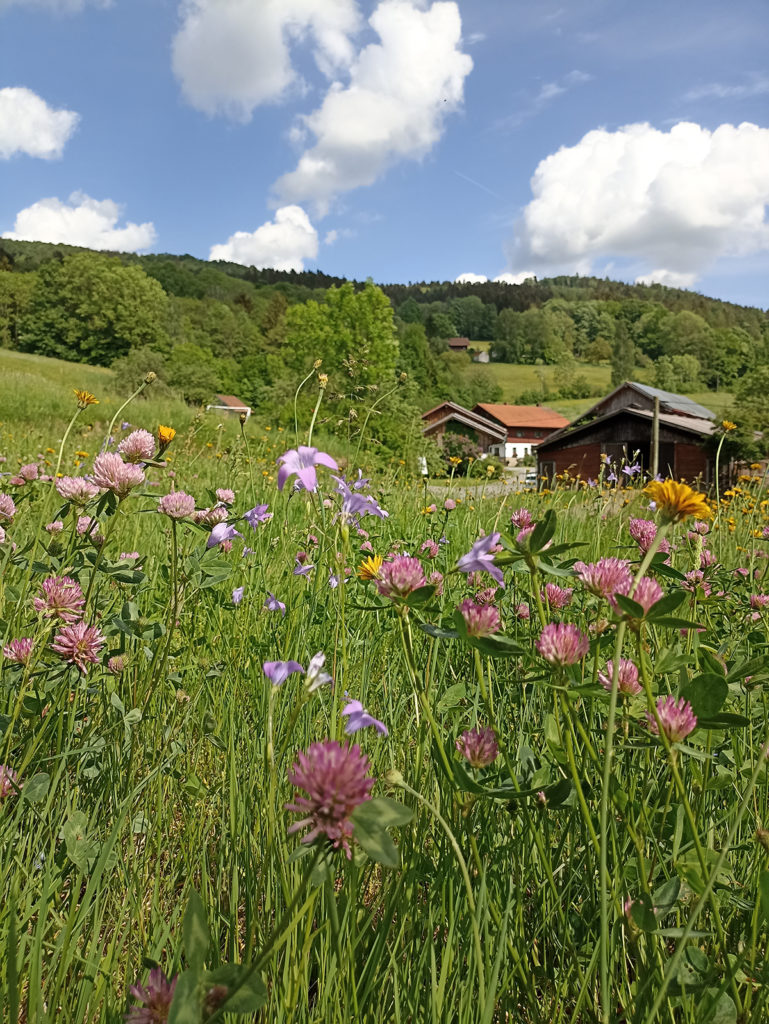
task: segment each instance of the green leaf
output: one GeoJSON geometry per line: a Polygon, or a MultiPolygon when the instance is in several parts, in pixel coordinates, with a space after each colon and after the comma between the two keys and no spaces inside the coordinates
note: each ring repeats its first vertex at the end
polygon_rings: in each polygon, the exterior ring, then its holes
{"type": "Polygon", "coordinates": [[[430,636],[440,639],[456,639],[460,634],[454,630],[446,630],[429,623],[418,623],[418,627],[430,636]]]}
{"type": "Polygon", "coordinates": [[[557,517],[554,509],[549,508],[540,522],[536,524],[535,528],[529,538],[528,545],[530,551],[534,554],[539,553],[552,538],[555,532],[557,521],[557,517]]]}
{"type": "Polygon", "coordinates": [[[630,909],[630,917],[634,924],[641,930],[647,932],[652,932],[656,930],[657,922],[651,900],[647,893],[641,893],[639,896],[633,899],[630,909]]]}
{"type": "Polygon", "coordinates": [[[769,871],[765,870],[759,874],[759,899],[760,907],[766,922],[769,922],[769,871]]]}
{"type": "Polygon", "coordinates": [[[61,828],[61,836],[64,840],[67,856],[83,874],[87,873],[91,865],[98,855],[99,845],[95,840],[89,838],[87,833],[88,821],[87,817],[82,811],[74,811],[61,828]]]}
{"type": "Polygon", "coordinates": [[[199,894],[193,889],[190,894],[183,920],[182,931],[183,944],[186,957],[191,966],[196,969],[202,967],[208,953],[210,945],[210,936],[205,909],[199,894]]]}
{"type": "Polygon", "coordinates": [[[665,626],[670,628],[699,630],[703,628],[701,623],[669,616],[664,616],[655,620],[655,625],[665,626]]]}
{"type": "Polygon", "coordinates": [[[363,805],[359,805],[353,813],[354,834],[357,841],[369,857],[376,862],[386,867],[397,868],[400,864],[398,849],[385,829],[374,823],[364,820],[358,820],[357,813],[363,805]]]}
{"type": "Polygon", "coordinates": [[[729,994],[718,989],[707,989],[708,994],[715,997],[715,1004],[702,1005],[703,1014],[702,1019],[707,1021],[707,1024],[737,1024],[738,1016],[736,1007],[729,994]]]}
{"type": "Polygon", "coordinates": [[[674,874],[673,876],[657,888],[653,894],[653,902],[656,913],[658,917],[662,917],[671,911],[677,901],[680,892],[681,884],[680,879],[674,874]]]}
{"type": "Polygon", "coordinates": [[[404,603],[410,607],[418,607],[427,604],[435,595],[437,587],[429,584],[418,588],[413,591],[404,599],[404,603]]]}
{"type": "Polygon", "coordinates": [[[47,773],[39,773],[24,782],[21,788],[21,798],[32,803],[41,802],[47,796],[50,784],[50,775],[47,773]]]}
{"type": "Polygon", "coordinates": [[[713,673],[704,673],[687,682],[679,691],[679,696],[690,702],[693,711],[699,720],[712,718],[720,711],[728,695],[728,685],[724,676],[713,673]]]}
{"type": "Polygon", "coordinates": [[[207,990],[216,985],[224,985],[230,990],[236,989],[220,1007],[228,1013],[252,1013],[260,1009],[266,1001],[268,994],[267,989],[258,971],[252,971],[249,965],[225,965],[205,974],[204,987],[207,990]]]}
{"type": "Polygon", "coordinates": [[[519,644],[502,634],[495,634],[490,636],[480,637],[467,637],[469,644],[490,657],[499,657],[522,656],[527,652],[519,644]]]}
{"type": "Polygon", "coordinates": [[[410,822],[413,816],[413,811],[402,803],[388,797],[376,797],[361,804],[357,807],[353,815],[353,820],[357,823],[362,821],[372,825],[376,825],[382,828],[404,825],[410,822]]]}
{"type": "Polygon", "coordinates": [[[625,614],[629,615],[632,619],[643,619],[645,615],[643,606],[626,596],[619,594],[615,594],[614,598],[617,604],[625,614]]]}
{"type": "Polygon", "coordinates": [[[686,599],[687,593],[681,590],[677,590],[663,597],[653,604],[647,615],[648,621],[653,621],[664,615],[668,615],[676,610],[686,599]]]}
{"type": "Polygon", "coordinates": [[[201,1003],[199,989],[199,972],[195,970],[187,970],[180,974],[177,982],[172,1003],[168,1015],[167,1024],[200,1024],[201,1018],[201,1003]]]}
{"type": "Polygon", "coordinates": [[[465,682],[458,682],[448,688],[437,703],[435,709],[436,713],[439,715],[456,706],[466,697],[467,689],[465,682]]]}

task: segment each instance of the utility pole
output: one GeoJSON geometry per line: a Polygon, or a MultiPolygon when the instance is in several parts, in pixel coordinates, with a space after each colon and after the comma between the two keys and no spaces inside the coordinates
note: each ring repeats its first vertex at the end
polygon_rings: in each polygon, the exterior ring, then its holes
{"type": "Polygon", "coordinates": [[[652,427],[651,458],[651,475],[653,479],[658,475],[659,469],[659,422],[660,402],[658,397],[654,398],[654,409],[652,427]]]}

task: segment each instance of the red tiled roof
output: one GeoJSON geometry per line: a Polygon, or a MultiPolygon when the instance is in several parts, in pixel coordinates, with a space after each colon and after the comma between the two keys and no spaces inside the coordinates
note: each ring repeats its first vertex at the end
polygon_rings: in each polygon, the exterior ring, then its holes
{"type": "Polygon", "coordinates": [[[248,407],[244,402],[235,396],[231,395],[217,395],[217,404],[234,408],[243,409],[248,407]]]}
{"type": "Polygon", "coordinates": [[[567,418],[546,407],[538,406],[520,406],[505,404],[498,404],[478,403],[474,409],[494,418],[508,428],[517,428],[528,427],[555,430],[565,426],[570,422],[567,418]]]}

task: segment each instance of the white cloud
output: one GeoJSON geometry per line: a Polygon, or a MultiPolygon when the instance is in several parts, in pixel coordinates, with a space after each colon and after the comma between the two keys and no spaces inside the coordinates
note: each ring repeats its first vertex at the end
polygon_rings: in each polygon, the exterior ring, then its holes
{"type": "Polygon", "coordinates": [[[80,116],[73,111],[53,109],[40,97],[29,89],[21,87],[0,88],[0,159],[7,159],[20,153],[49,160],[61,157],[64,146],[74,131],[80,116]]]}
{"type": "Polygon", "coordinates": [[[455,278],[455,283],[465,283],[469,284],[478,283],[485,283],[489,280],[485,275],[481,275],[470,272],[462,274],[455,278]]]}
{"type": "Polygon", "coordinates": [[[518,239],[510,254],[511,264],[587,272],[593,259],[620,258],[636,263],[642,279],[692,282],[721,256],[749,254],[769,247],[769,226],[764,215],[769,198],[769,130],[749,123],[736,126],[724,124],[713,131],[683,121],[664,133],[646,124],[631,124],[615,131],[593,130],[572,147],[564,147],[540,162],[530,183],[534,197],[523,212],[518,239]],[[644,273],[644,267],[663,268],[644,273]]]}
{"type": "Polygon", "coordinates": [[[279,99],[292,87],[302,85],[291,61],[290,44],[308,34],[312,36],[315,59],[321,71],[329,76],[352,63],[355,54],[349,37],[359,29],[360,17],[355,0],[182,0],[180,5],[181,25],[172,43],[172,64],[186,100],[194,107],[210,115],[221,114],[246,122],[258,105],[279,99]]]}
{"type": "Polygon", "coordinates": [[[2,236],[10,239],[63,243],[95,249],[131,252],[147,249],[156,239],[155,227],[151,222],[140,224],[129,222],[123,227],[116,227],[122,210],[112,199],[96,200],[80,192],[71,193],[67,204],[54,197],[42,199],[17,213],[13,231],[2,236]]]}
{"type": "Polygon", "coordinates": [[[657,268],[648,273],[636,277],[635,283],[640,284],[648,284],[658,283],[673,288],[690,288],[696,281],[697,275],[693,273],[677,272],[667,270],[663,268],[657,268]]]}
{"type": "Polygon", "coordinates": [[[337,241],[339,237],[339,233],[337,229],[332,229],[327,232],[323,240],[323,245],[333,245],[337,241]]]}
{"type": "Polygon", "coordinates": [[[276,210],[274,221],[268,221],[252,232],[236,232],[225,243],[212,246],[209,256],[209,260],[223,260],[259,268],[268,267],[280,270],[303,270],[305,260],[315,260],[318,252],[318,235],[304,210],[297,205],[289,205],[276,210]]]}
{"type": "Polygon", "coordinates": [[[706,99],[737,99],[753,97],[769,93],[769,77],[762,74],[752,74],[745,83],[728,85],[716,82],[710,83],[691,89],[685,94],[684,99],[691,101],[706,99]]]}
{"type": "Polygon", "coordinates": [[[344,191],[373,183],[393,163],[403,158],[418,159],[426,155],[441,138],[446,116],[462,105],[464,80],[474,65],[470,57],[461,52],[461,19],[456,2],[437,2],[425,10],[409,0],[382,0],[369,21],[382,41],[365,46],[351,66],[349,86],[334,82],[320,107],[301,120],[317,141],[301,155],[296,169],[278,179],[275,188],[280,197],[291,202],[311,200],[322,213],[333,197],[344,191]]]}
{"type": "Polygon", "coordinates": [[[493,279],[495,283],[503,283],[513,285],[518,285],[523,283],[527,280],[532,279],[536,280],[536,274],[532,271],[523,271],[515,273],[504,273],[499,275],[493,279]]]}

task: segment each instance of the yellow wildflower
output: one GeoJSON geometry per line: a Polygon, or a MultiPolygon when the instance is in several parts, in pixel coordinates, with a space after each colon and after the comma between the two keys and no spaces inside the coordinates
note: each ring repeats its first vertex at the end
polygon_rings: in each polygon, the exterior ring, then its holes
{"type": "Polygon", "coordinates": [[[170,444],[176,435],[175,429],[167,426],[159,425],[157,432],[160,452],[164,451],[170,444]]]}
{"type": "Polygon", "coordinates": [[[679,522],[691,516],[700,519],[711,519],[712,511],[704,494],[695,491],[686,484],[667,479],[663,482],[657,481],[651,481],[647,486],[644,491],[656,505],[661,514],[670,521],[679,522]]]}
{"type": "Polygon", "coordinates": [[[721,424],[724,431],[729,432],[733,431],[737,429],[737,425],[731,421],[724,419],[721,424]]]}
{"type": "Polygon", "coordinates": [[[79,410],[84,410],[88,405],[99,404],[99,400],[97,400],[93,394],[86,390],[73,389],[74,393],[76,397],[79,410]]]}
{"type": "Polygon", "coordinates": [[[359,566],[357,570],[357,574],[360,579],[366,581],[374,580],[379,578],[379,574],[383,563],[383,558],[379,555],[373,555],[365,559],[359,566]]]}

